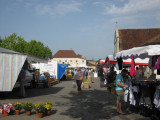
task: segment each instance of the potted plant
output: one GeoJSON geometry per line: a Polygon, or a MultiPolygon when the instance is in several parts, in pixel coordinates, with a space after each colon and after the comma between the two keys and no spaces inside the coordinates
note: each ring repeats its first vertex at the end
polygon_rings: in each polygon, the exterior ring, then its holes
{"type": "Polygon", "coordinates": [[[38,117],[41,118],[43,117],[43,113],[45,112],[45,108],[43,104],[41,103],[36,103],[34,106],[34,108],[36,112],[38,117]]]}
{"type": "Polygon", "coordinates": [[[4,113],[3,112],[3,106],[0,106],[0,114],[4,113]]]}
{"type": "Polygon", "coordinates": [[[45,102],[44,104],[46,115],[50,115],[51,113],[52,106],[52,102],[45,102]]]}
{"type": "Polygon", "coordinates": [[[17,103],[14,103],[14,108],[16,112],[16,115],[19,115],[20,114],[20,110],[23,108],[23,104],[19,102],[15,102],[17,103]]]}
{"type": "Polygon", "coordinates": [[[26,115],[29,116],[30,116],[31,112],[31,111],[33,108],[33,104],[29,102],[27,102],[23,104],[23,108],[26,112],[26,115]]]}
{"type": "Polygon", "coordinates": [[[13,104],[9,103],[8,104],[4,104],[3,107],[3,114],[1,115],[5,116],[8,116],[11,111],[12,111],[14,107],[13,104]]]}

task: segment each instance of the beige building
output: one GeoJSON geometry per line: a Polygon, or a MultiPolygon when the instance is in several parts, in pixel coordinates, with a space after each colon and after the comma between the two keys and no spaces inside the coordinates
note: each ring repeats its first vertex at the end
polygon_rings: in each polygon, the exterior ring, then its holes
{"type": "Polygon", "coordinates": [[[96,69],[96,61],[92,60],[87,60],[87,65],[89,68],[96,69]]]}
{"type": "Polygon", "coordinates": [[[86,66],[86,60],[82,58],[77,57],[76,53],[72,50],[60,50],[56,53],[54,54],[56,55],[54,55],[52,60],[56,61],[61,64],[68,64],[69,66],[82,67],[86,66]]]}

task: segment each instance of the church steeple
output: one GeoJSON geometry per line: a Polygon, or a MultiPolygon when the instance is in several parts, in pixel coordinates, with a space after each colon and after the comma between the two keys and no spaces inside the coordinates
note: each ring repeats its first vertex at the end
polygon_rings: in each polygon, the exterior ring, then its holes
{"type": "Polygon", "coordinates": [[[115,24],[116,22],[116,28],[118,28],[118,22],[116,20],[115,24]]]}

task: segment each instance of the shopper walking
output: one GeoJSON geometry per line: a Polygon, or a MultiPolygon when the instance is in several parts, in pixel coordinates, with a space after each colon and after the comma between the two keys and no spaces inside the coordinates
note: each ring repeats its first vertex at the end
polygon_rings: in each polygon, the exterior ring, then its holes
{"type": "Polygon", "coordinates": [[[84,79],[83,74],[80,69],[79,67],[77,70],[77,71],[74,81],[76,81],[77,85],[77,94],[78,96],[81,92],[82,94],[81,85],[84,79]]]}

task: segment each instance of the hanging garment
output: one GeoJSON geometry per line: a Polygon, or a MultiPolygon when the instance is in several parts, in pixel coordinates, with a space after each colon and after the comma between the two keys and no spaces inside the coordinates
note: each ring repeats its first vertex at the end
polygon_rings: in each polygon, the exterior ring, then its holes
{"type": "Polygon", "coordinates": [[[157,75],[160,75],[160,69],[157,69],[157,73],[156,77],[157,79],[157,75]]]}
{"type": "Polygon", "coordinates": [[[131,68],[130,71],[130,76],[136,76],[136,72],[135,67],[134,58],[132,54],[131,68]]]}
{"type": "Polygon", "coordinates": [[[153,58],[154,57],[150,56],[148,64],[149,68],[152,69],[153,67],[152,60],[153,62],[153,58]]]}
{"type": "Polygon", "coordinates": [[[119,70],[122,70],[123,66],[123,62],[122,58],[117,58],[118,66],[119,66],[119,70]]]}
{"type": "Polygon", "coordinates": [[[145,66],[144,69],[144,75],[147,79],[148,78],[152,75],[152,72],[148,66],[145,66]]]}
{"type": "Polygon", "coordinates": [[[133,93],[132,88],[130,88],[130,99],[129,97],[130,101],[130,104],[135,106],[136,102],[134,98],[134,94],[133,93]]]}
{"type": "Polygon", "coordinates": [[[124,101],[127,102],[128,100],[128,96],[129,90],[126,89],[124,93],[124,101]]]}
{"type": "Polygon", "coordinates": [[[155,56],[154,60],[155,58],[155,62],[154,69],[160,69],[160,56],[155,56]]]}
{"type": "Polygon", "coordinates": [[[159,89],[156,89],[155,93],[154,94],[154,99],[153,103],[154,103],[156,108],[158,108],[158,107],[160,100],[160,94],[159,89]]]}
{"type": "Polygon", "coordinates": [[[133,88],[132,86],[133,92],[139,93],[139,87],[137,86],[133,86],[133,88]]]}

